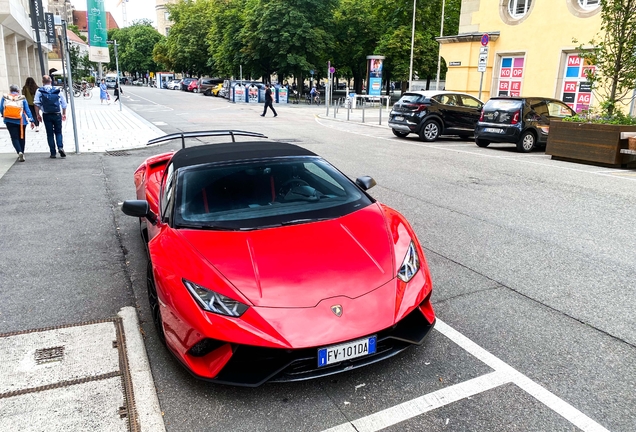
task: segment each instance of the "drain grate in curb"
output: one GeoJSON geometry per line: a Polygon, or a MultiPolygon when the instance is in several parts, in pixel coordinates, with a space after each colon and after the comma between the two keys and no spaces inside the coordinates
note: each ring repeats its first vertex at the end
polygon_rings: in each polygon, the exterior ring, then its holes
{"type": "Polygon", "coordinates": [[[62,361],[64,354],[64,346],[59,346],[55,347],[42,349],[36,349],[34,355],[36,364],[40,365],[46,363],[58,361],[62,361]]]}
{"type": "Polygon", "coordinates": [[[106,151],[105,154],[109,156],[127,156],[131,154],[130,152],[123,150],[116,150],[112,151],[106,151]]]}

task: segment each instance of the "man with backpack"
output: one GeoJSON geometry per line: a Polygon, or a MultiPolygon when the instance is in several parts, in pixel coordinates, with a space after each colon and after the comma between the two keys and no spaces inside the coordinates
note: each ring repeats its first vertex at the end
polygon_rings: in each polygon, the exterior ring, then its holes
{"type": "Polygon", "coordinates": [[[32,129],[34,128],[33,117],[25,97],[19,93],[19,89],[17,85],[10,85],[10,94],[5,94],[0,101],[0,112],[11,138],[12,143],[18,155],[18,159],[21,163],[25,161],[24,155],[25,147],[25,132],[26,126],[30,121],[32,129]]]}
{"type": "Polygon", "coordinates": [[[57,144],[57,150],[62,158],[66,157],[63,147],[62,122],[66,120],[66,113],[67,103],[59,88],[56,88],[51,85],[51,77],[45,74],[42,79],[43,85],[36,92],[34,99],[35,110],[38,120],[44,123],[47,134],[47,138],[50,151],[50,158],[56,158],[56,142],[57,144]]]}

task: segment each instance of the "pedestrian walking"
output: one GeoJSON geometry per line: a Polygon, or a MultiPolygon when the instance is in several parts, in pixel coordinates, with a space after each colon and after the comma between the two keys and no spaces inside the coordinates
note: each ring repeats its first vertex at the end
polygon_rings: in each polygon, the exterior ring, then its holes
{"type": "Polygon", "coordinates": [[[39,122],[35,116],[34,97],[37,90],[38,86],[34,79],[31,77],[27,77],[25,84],[22,89],[22,93],[25,97],[30,110],[34,117],[35,131],[39,133],[39,122]]]}
{"type": "Polygon", "coordinates": [[[39,121],[43,122],[47,133],[47,139],[50,150],[50,158],[56,158],[56,143],[57,145],[57,150],[62,158],[66,157],[63,147],[62,122],[66,120],[66,113],[67,103],[64,96],[60,91],[60,88],[54,88],[51,83],[51,77],[45,74],[42,79],[43,86],[38,89],[35,95],[34,100],[36,115],[39,121]]]}
{"type": "Polygon", "coordinates": [[[275,117],[277,117],[277,114],[273,106],[274,95],[270,86],[266,86],[265,97],[264,110],[262,115],[260,116],[264,117],[265,116],[268,106],[272,111],[275,117]]]}
{"type": "Polygon", "coordinates": [[[24,153],[25,149],[25,131],[27,123],[31,122],[31,128],[34,129],[33,117],[26,100],[24,96],[20,94],[18,85],[10,85],[10,94],[5,94],[0,101],[0,111],[7,129],[10,135],[12,143],[18,156],[18,161],[23,162],[25,161],[24,153]]]}
{"type": "Polygon", "coordinates": [[[114,96],[116,97],[113,103],[118,101],[119,99],[120,93],[123,94],[123,90],[120,90],[118,81],[115,83],[114,92],[114,96]]]}
{"type": "Polygon", "coordinates": [[[102,105],[104,101],[107,101],[107,104],[110,104],[110,97],[107,91],[107,86],[105,82],[105,79],[102,78],[100,86],[100,102],[102,105]]]}

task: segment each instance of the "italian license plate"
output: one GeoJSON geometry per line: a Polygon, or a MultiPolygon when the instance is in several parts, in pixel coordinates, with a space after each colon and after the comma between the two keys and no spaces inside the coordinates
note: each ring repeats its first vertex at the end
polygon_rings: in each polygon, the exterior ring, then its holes
{"type": "Polygon", "coordinates": [[[404,117],[402,116],[395,116],[394,119],[396,121],[403,121],[404,119],[404,117]]]}
{"type": "Polygon", "coordinates": [[[503,129],[499,128],[486,128],[485,127],[484,132],[491,133],[496,133],[498,134],[503,133],[503,129]]]}
{"type": "Polygon", "coordinates": [[[318,349],[318,367],[320,367],[350,359],[351,359],[375,353],[377,348],[376,346],[377,336],[372,336],[353,341],[318,349]]]}

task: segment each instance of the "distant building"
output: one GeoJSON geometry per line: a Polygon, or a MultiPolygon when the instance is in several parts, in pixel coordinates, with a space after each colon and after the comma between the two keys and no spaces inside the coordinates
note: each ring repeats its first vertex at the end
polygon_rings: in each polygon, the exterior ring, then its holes
{"type": "Polygon", "coordinates": [[[171,27],[173,23],[170,19],[169,12],[167,11],[166,4],[173,3],[177,2],[174,0],[156,0],[156,18],[157,28],[158,32],[164,35],[164,36],[168,36],[171,27]]]}
{"type": "MultiPolygon", "coordinates": [[[[27,77],[33,77],[37,82],[41,82],[41,72],[35,34],[31,27],[31,20],[29,14],[29,0],[0,0],[0,93],[7,93],[11,84],[16,84],[21,88],[27,77]]],[[[47,63],[47,54],[50,47],[44,39],[42,46],[44,63],[47,63]]],[[[44,70],[48,73],[48,64],[44,64],[44,70]]]]}
{"type": "Polygon", "coordinates": [[[73,13],[76,7],[67,0],[48,0],[47,11],[54,14],[54,15],[58,15],[69,24],[73,24],[73,13]]]}
{"type": "Polygon", "coordinates": [[[591,88],[585,77],[586,70],[593,69],[594,65],[587,64],[578,56],[577,43],[587,43],[601,31],[600,0],[462,0],[460,17],[459,34],[439,38],[441,53],[447,64],[446,89],[464,92],[477,96],[479,92],[481,73],[477,70],[481,54],[485,71],[483,77],[482,100],[495,96],[534,96],[555,97],[564,101],[577,111],[587,109],[592,102],[591,88]],[[489,35],[487,60],[483,55],[482,38],[485,33],[489,35]]]}

